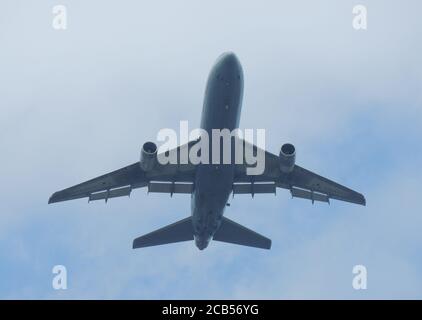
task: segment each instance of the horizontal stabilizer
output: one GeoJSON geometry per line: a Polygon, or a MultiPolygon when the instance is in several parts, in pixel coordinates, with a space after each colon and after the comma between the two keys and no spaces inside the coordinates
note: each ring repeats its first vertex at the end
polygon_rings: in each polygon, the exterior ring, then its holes
{"type": "Polygon", "coordinates": [[[193,240],[193,229],[191,216],[184,219],[162,228],[137,238],[133,242],[133,248],[139,248],[160,245],[179,242],[193,240]]]}
{"type": "Polygon", "coordinates": [[[213,240],[230,243],[247,246],[265,249],[271,249],[271,240],[247,228],[224,217],[220,227],[214,235],[213,240]]]}

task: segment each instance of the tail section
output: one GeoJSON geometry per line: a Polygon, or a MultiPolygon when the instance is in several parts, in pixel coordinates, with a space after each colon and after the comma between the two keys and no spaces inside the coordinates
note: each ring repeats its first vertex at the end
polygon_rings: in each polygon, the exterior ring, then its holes
{"type": "Polygon", "coordinates": [[[213,240],[230,243],[247,246],[265,249],[271,249],[271,240],[227,218],[223,217],[223,219],[220,227],[214,235],[213,240]]]}
{"type": "Polygon", "coordinates": [[[172,243],[193,240],[193,229],[191,217],[188,217],[172,224],[147,234],[137,238],[133,242],[133,248],[139,248],[159,245],[172,243]]]}
{"type": "MultiPolygon", "coordinates": [[[[193,231],[192,219],[189,217],[137,238],[133,242],[133,248],[140,248],[186,241],[194,240],[193,231]]],[[[220,227],[214,235],[213,240],[258,248],[267,249],[271,249],[271,240],[227,218],[223,217],[220,227]]]]}

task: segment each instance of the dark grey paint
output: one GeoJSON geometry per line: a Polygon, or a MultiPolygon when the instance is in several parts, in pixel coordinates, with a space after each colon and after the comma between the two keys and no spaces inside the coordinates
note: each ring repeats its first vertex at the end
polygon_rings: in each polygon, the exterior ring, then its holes
{"type": "MultiPolygon", "coordinates": [[[[222,164],[222,155],[220,151],[220,164],[164,164],[156,163],[152,167],[146,163],[138,162],[71,187],[56,192],[49,198],[49,203],[57,202],[87,197],[90,201],[102,199],[106,201],[113,197],[130,195],[132,189],[146,187],[150,192],[154,192],[154,183],[161,182],[161,187],[156,189],[172,194],[178,190],[177,183],[193,183],[191,190],[191,217],[179,221],[135,239],[133,243],[134,248],[146,247],[195,239],[197,247],[202,250],[207,247],[211,239],[219,241],[266,249],[271,248],[271,240],[222,216],[231,192],[242,193],[274,193],[277,187],[290,190],[292,197],[308,199],[314,201],[328,202],[333,199],[364,205],[366,201],[363,195],[342,185],[294,164],[294,158],[291,157],[286,170],[286,162],[284,157],[265,151],[265,170],[261,175],[247,176],[246,164],[222,164]]],[[[243,72],[238,59],[232,52],[221,55],[211,70],[206,87],[201,123],[201,127],[212,137],[212,129],[227,129],[231,131],[239,126],[243,92],[243,72]]],[[[177,152],[178,160],[182,150],[188,151],[199,141],[197,140],[171,150],[177,152]]],[[[146,148],[152,152],[144,153],[144,157],[150,158],[154,148],[146,148]]],[[[256,149],[254,145],[243,141],[245,147],[256,149]]],[[[210,146],[210,160],[212,159],[212,147],[210,146]]],[[[295,147],[287,145],[293,152],[295,147]]],[[[145,143],[147,147],[152,145],[145,143]]],[[[232,148],[232,160],[234,148],[232,148]]]]}
{"type": "MultiPolygon", "coordinates": [[[[221,164],[216,165],[210,164],[200,164],[197,170],[195,181],[195,190],[192,195],[192,201],[191,208],[195,242],[198,248],[202,249],[206,248],[214,234],[220,226],[228,198],[232,190],[232,186],[234,181],[235,164],[224,164],[220,161],[221,164]]],[[[211,71],[207,82],[201,124],[201,128],[206,130],[211,138],[211,129],[227,129],[231,130],[238,128],[240,117],[243,93],[243,72],[239,61],[234,53],[225,53],[219,57],[211,71]]],[[[210,154],[212,157],[212,148],[210,147],[210,154]]]]}

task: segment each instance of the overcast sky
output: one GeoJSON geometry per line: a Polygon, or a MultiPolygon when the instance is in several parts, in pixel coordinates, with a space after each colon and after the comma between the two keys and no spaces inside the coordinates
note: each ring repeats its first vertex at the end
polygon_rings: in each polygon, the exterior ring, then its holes
{"type": "Polygon", "coordinates": [[[177,298],[422,298],[422,224],[421,195],[422,128],[421,3],[414,1],[320,1],[118,1],[29,1],[5,0],[0,5],[0,298],[105,298],[154,299],[177,298]],[[214,242],[204,251],[199,251],[192,242],[132,250],[134,238],[190,215],[190,196],[147,194],[145,190],[135,190],[130,197],[88,204],[86,199],[47,205],[48,198],[53,192],[138,161],[141,146],[147,140],[155,140],[158,130],[165,127],[178,129],[180,120],[188,120],[191,126],[199,126],[205,82],[212,64],[221,53],[229,50],[236,52],[244,69],[245,91],[241,121],[241,128],[265,128],[267,149],[276,153],[285,141],[296,144],[298,164],[361,192],[367,197],[367,207],[332,201],[331,205],[290,198],[287,190],[278,190],[277,195],[236,196],[226,211],[228,217],[271,238],[274,246],[269,251],[214,242]],[[368,30],[359,32],[352,27],[352,8],[362,3],[368,8],[368,30]],[[58,4],[66,4],[68,29],[60,31],[52,29],[52,7],[58,4]],[[58,291],[52,289],[53,265],[65,265],[68,273],[68,290],[58,291]],[[359,264],[366,265],[368,273],[368,290],[354,290],[352,268],[359,264]]]}

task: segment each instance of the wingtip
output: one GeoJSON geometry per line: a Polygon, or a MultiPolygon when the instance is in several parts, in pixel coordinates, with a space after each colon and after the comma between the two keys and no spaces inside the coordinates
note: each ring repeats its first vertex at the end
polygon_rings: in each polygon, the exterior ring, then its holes
{"type": "Polygon", "coordinates": [[[360,204],[364,206],[366,206],[366,199],[364,195],[360,194],[361,197],[359,205],[360,204]]]}
{"type": "Polygon", "coordinates": [[[58,196],[58,192],[54,192],[56,193],[53,193],[50,197],[48,201],[48,204],[54,203],[60,201],[57,196],[58,196]]]}
{"type": "Polygon", "coordinates": [[[132,243],[132,249],[138,249],[143,247],[142,243],[140,242],[138,238],[135,238],[132,243]]]}

